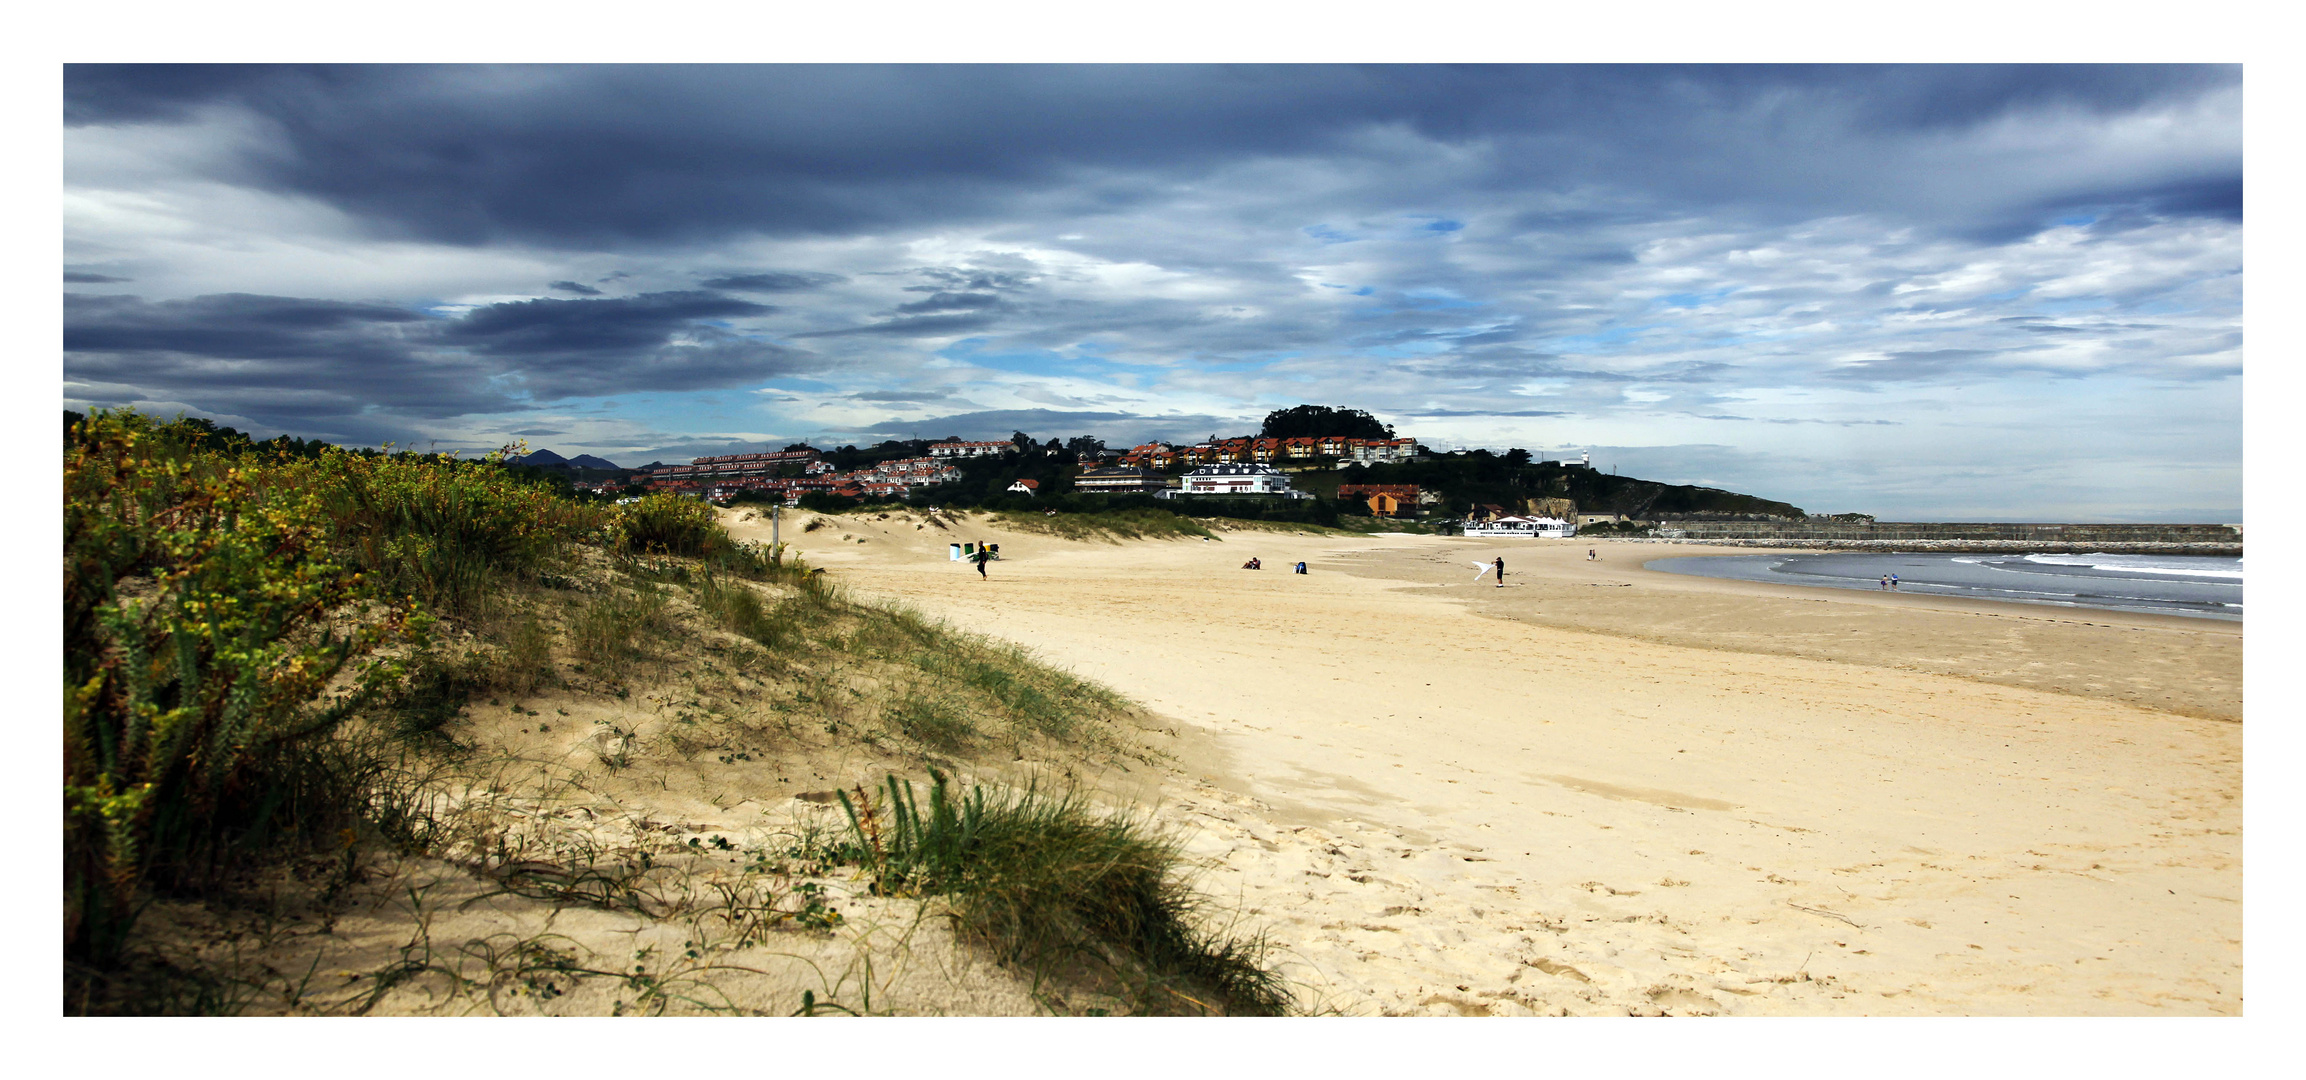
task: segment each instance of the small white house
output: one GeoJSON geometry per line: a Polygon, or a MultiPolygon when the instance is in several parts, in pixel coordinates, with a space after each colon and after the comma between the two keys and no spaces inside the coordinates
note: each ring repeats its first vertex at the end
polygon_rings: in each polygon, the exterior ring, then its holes
{"type": "Polygon", "coordinates": [[[1032,496],[1037,495],[1038,481],[1031,479],[1019,479],[1007,488],[1006,492],[1020,493],[1032,496]]]}

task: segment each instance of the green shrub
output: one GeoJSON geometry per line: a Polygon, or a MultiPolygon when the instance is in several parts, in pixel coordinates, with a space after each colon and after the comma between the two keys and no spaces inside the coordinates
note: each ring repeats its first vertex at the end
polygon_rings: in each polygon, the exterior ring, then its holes
{"type": "Polygon", "coordinates": [[[670,494],[659,493],[645,496],[633,503],[619,506],[613,528],[617,546],[624,551],[635,554],[706,555],[718,540],[725,540],[725,531],[719,525],[713,508],[707,503],[670,494]]]}
{"type": "Polygon", "coordinates": [[[784,564],[782,547],[740,542],[730,536],[710,504],[660,492],[619,507],[608,531],[615,548],[629,560],[655,556],[681,556],[698,558],[706,571],[732,574],[756,580],[794,577],[800,568],[784,564]]]}
{"type": "Polygon", "coordinates": [[[321,835],[358,816],[359,794],[338,788],[347,771],[330,767],[325,748],[337,725],[396,680],[397,665],[369,659],[380,645],[421,639],[426,619],[409,604],[384,602],[374,583],[341,557],[332,517],[310,485],[269,483],[273,474],[201,451],[198,434],[133,413],[98,413],[81,420],[65,460],[64,703],[65,945],[68,958],[101,965],[116,959],[149,886],[188,887],[206,880],[236,852],[286,833],[321,835]]]}
{"type": "Polygon", "coordinates": [[[412,593],[436,608],[470,612],[482,601],[499,575],[532,579],[564,552],[571,541],[602,526],[606,510],[557,497],[547,490],[520,482],[492,461],[465,461],[436,456],[359,454],[330,448],[313,460],[273,469],[266,482],[281,488],[309,487],[317,493],[332,516],[337,533],[361,567],[393,589],[412,593]]]}

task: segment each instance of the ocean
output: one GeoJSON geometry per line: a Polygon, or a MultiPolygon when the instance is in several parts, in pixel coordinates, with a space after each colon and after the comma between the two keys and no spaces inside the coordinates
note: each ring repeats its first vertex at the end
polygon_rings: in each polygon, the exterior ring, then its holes
{"type": "Polygon", "coordinates": [[[1883,575],[1897,574],[1901,592],[1969,597],[2068,607],[2169,614],[2237,621],[2242,620],[2243,566],[2241,557],[2090,554],[2001,555],[1879,552],[1822,552],[1787,555],[1665,558],[1646,562],[1645,568],[1664,572],[1782,584],[1878,591],[1883,575]]]}

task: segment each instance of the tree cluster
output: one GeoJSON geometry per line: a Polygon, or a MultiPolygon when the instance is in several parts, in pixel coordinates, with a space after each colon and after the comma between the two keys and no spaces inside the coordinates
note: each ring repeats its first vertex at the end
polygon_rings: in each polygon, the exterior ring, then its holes
{"type": "Polygon", "coordinates": [[[1391,439],[1395,437],[1393,428],[1363,410],[1302,404],[1291,408],[1272,412],[1265,417],[1260,433],[1261,438],[1340,437],[1370,439],[1391,439]]]}

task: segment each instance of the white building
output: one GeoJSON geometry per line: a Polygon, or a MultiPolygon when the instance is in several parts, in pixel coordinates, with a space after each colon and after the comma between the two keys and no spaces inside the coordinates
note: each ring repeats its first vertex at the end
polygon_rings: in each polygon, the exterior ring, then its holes
{"type": "Polygon", "coordinates": [[[1167,488],[1167,477],[1140,468],[1118,467],[1085,470],[1075,480],[1076,489],[1085,493],[1140,493],[1161,491],[1167,488]]]}
{"type": "Polygon", "coordinates": [[[1413,461],[1423,448],[1414,438],[1402,437],[1389,440],[1368,440],[1358,439],[1342,440],[1344,447],[1343,460],[1364,465],[1413,461]]]}
{"type": "Polygon", "coordinates": [[[931,444],[927,449],[932,458],[968,458],[982,456],[993,456],[1016,452],[1018,448],[1014,443],[1007,441],[992,441],[988,442],[948,442],[931,444]]]}
{"type": "Polygon", "coordinates": [[[1567,538],[1576,536],[1577,525],[1560,518],[1508,516],[1484,522],[1467,521],[1461,532],[1468,537],[1547,538],[1567,538]]]}
{"type": "Polygon", "coordinates": [[[1184,476],[1181,493],[1187,495],[1268,495],[1295,498],[1310,497],[1309,493],[1294,491],[1286,476],[1269,465],[1257,464],[1217,464],[1204,466],[1184,476]]]}

